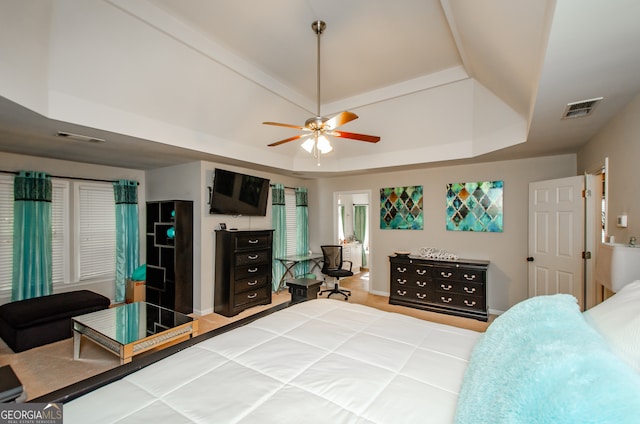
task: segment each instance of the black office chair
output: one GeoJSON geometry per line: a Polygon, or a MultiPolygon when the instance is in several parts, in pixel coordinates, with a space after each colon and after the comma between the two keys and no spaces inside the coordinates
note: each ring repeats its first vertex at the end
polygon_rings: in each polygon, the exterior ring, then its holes
{"type": "Polygon", "coordinates": [[[319,292],[319,295],[328,292],[327,298],[334,294],[340,294],[344,296],[346,301],[351,294],[351,291],[339,288],[339,278],[354,276],[353,272],[351,271],[352,265],[352,261],[343,261],[343,246],[339,245],[323,245],[321,247],[324,258],[323,266],[321,272],[326,276],[335,278],[335,283],[332,289],[323,290],[319,292]],[[348,263],[349,265],[348,269],[343,269],[343,263],[348,263]]]}

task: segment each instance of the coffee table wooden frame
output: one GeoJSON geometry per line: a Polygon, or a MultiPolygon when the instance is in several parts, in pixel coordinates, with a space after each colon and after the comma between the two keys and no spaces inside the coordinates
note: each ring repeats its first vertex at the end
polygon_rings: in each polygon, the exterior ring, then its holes
{"type": "Polygon", "coordinates": [[[83,336],[105,349],[118,356],[122,365],[131,362],[134,356],[153,349],[166,347],[198,335],[198,322],[195,318],[190,322],[179,325],[146,337],[127,344],[123,344],[76,320],[92,314],[96,314],[96,312],[72,318],[74,339],[74,360],[78,360],[80,356],[80,341],[83,336]]]}

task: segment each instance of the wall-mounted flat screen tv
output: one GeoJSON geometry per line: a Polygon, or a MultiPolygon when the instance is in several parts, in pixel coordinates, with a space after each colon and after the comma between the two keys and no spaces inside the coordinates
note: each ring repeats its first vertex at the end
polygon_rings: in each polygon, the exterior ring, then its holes
{"type": "Polygon", "coordinates": [[[214,178],[210,201],[210,214],[240,215],[247,216],[266,216],[266,213],[270,183],[268,179],[216,168],[214,172],[214,178]]]}

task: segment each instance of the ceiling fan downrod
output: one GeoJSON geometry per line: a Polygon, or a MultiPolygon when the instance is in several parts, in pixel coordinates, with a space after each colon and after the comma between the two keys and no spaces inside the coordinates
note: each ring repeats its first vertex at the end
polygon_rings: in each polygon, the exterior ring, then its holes
{"type": "Polygon", "coordinates": [[[311,26],[314,31],[317,35],[317,118],[321,119],[320,111],[321,97],[321,92],[320,69],[321,60],[320,51],[320,41],[321,35],[324,31],[326,27],[326,23],[322,20],[318,20],[313,22],[311,26]]]}

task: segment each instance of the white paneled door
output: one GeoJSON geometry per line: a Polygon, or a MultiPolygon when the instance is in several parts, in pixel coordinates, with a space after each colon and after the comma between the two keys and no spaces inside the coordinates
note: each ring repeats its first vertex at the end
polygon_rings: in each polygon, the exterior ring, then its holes
{"type": "MultiPolygon", "coordinates": [[[[585,279],[587,268],[583,252],[588,252],[585,234],[585,199],[582,192],[589,193],[585,188],[585,180],[590,180],[593,176],[576,176],[567,178],[529,183],[529,229],[528,264],[529,297],[559,293],[573,294],[578,300],[582,310],[588,302],[585,298],[585,279]]],[[[588,259],[590,253],[584,253],[588,259]]]]}

